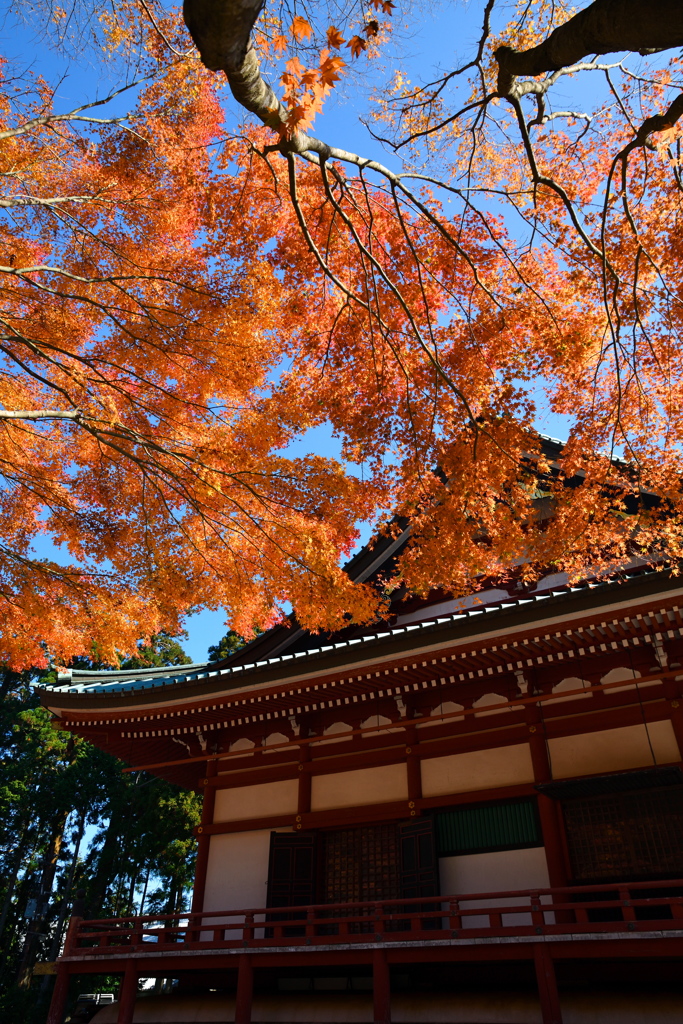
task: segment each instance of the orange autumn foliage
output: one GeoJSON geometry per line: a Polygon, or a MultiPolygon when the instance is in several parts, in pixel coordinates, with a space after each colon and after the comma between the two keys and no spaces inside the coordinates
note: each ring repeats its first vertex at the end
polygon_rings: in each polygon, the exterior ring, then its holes
{"type": "Polygon", "coordinates": [[[339,568],[339,556],[352,549],[357,522],[396,509],[413,523],[413,540],[397,564],[397,580],[416,592],[461,591],[516,564],[530,577],[552,566],[574,575],[608,569],[632,555],[676,560],[681,553],[680,453],[683,436],[680,131],[677,123],[618,162],[641,119],[665,106],[682,75],[678,58],[666,58],[658,77],[623,78],[620,105],[596,97],[588,131],[576,116],[529,127],[513,103],[496,96],[494,49],[503,38],[529,47],[567,14],[562,5],[524,4],[524,16],[487,33],[470,73],[431,90],[415,89],[399,69],[379,103],[376,127],[411,157],[404,176],[345,151],[296,148],[332,89],[344,86],[345,61],[330,52],[345,45],[359,62],[387,41],[374,16],[391,16],[393,4],[374,0],[363,17],[334,27],[308,9],[287,25],[266,15],[254,39],[282,85],[283,114],[271,106],[264,127],[227,121],[221,78],[200,66],[175,15],[154,21],[131,0],[108,29],[108,45],[142,53],[146,74],[125,124],[55,120],[51,90],[36,80],[31,106],[17,107],[7,86],[0,107],[4,207],[12,213],[0,229],[1,318],[0,393],[2,630],[0,659],[18,667],[96,650],[103,661],[134,648],[139,636],[176,627],[193,606],[225,607],[239,633],[271,622],[291,600],[301,623],[315,630],[371,620],[383,610],[375,590],[351,583],[339,568]],[[534,427],[537,404],[543,401],[570,421],[561,472],[544,465],[534,427]],[[286,445],[321,423],[331,423],[354,470],[319,456],[289,458],[286,445]],[[60,560],[35,558],[31,545],[43,534],[62,546],[60,560]],[[665,499],[658,508],[630,500],[641,489],[665,499]],[[539,525],[539,502],[550,503],[554,515],[539,525]]]}
{"type": "Polygon", "coordinates": [[[280,454],[294,433],[286,415],[271,415],[269,380],[287,357],[300,326],[291,297],[266,250],[281,212],[278,197],[250,176],[251,154],[240,139],[224,142],[219,161],[211,162],[209,144],[224,137],[221,109],[204,73],[178,65],[143,90],[126,130],[113,125],[85,141],[72,124],[51,122],[50,93],[40,82],[33,107],[14,113],[7,98],[2,109],[4,203],[14,214],[0,229],[3,334],[0,403],[20,417],[0,419],[2,474],[2,633],[0,659],[18,668],[95,649],[104,661],[131,647],[141,635],[176,626],[190,606],[226,606],[245,630],[272,616],[275,603],[296,595],[311,622],[336,604],[341,615],[349,583],[337,568],[339,553],[353,541],[355,520],[370,515],[375,498],[331,461],[315,456],[292,460],[280,454]],[[62,558],[35,558],[30,545],[42,534],[61,546],[62,558]]]}

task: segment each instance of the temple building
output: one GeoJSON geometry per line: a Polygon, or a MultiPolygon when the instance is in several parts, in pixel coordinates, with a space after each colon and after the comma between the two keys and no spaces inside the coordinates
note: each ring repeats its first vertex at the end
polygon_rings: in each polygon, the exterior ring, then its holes
{"type": "MultiPolygon", "coordinates": [[[[607,580],[570,585],[557,573],[526,589],[514,577],[461,599],[400,600],[388,622],[322,639],[294,626],[276,626],[221,663],[124,672],[70,672],[41,695],[61,726],[137,767],[204,793],[193,902],[188,914],[96,921],[73,918],[58,970],[49,1023],[62,1024],[69,976],[121,975],[119,1002],[98,1011],[97,1024],[145,1022],[322,1022],[546,1024],[679,1021],[683,1015],[683,613],[683,579],[669,572],[636,565],[607,580]],[[139,978],[174,979],[173,993],[151,999],[138,994],[139,978]]],[[[404,533],[363,549],[347,566],[354,580],[372,580],[387,572],[408,535],[404,533]]]]}

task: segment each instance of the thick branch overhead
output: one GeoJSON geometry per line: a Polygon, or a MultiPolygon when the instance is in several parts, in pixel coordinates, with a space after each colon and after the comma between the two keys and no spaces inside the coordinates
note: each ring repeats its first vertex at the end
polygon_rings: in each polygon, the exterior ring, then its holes
{"type": "Polygon", "coordinates": [[[185,0],[183,11],[185,22],[204,64],[209,70],[222,71],[229,74],[239,70],[245,58],[249,44],[251,31],[263,7],[263,0],[185,0]]]}
{"type": "MultiPolygon", "coordinates": [[[[261,73],[260,62],[250,39],[250,34],[263,6],[262,0],[185,0],[183,11],[186,24],[200,55],[203,64],[210,70],[224,72],[236,101],[267,125],[277,131],[283,128],[287,120],[287,110],[261,73]]],[[[325,158],[329,157],[331,149],[318,139],[299,131],[287,142],[286,148],[297,153],[314,152],[325,158]]]]}
{"type": "Polygon", "coordinates": [[[542,43],[528,50],[517,51],[507,46],[501,46],[494,52],[499,65],[498,89],[503,96],[508,94],[516,76],[535,76],[572,65],[589,55],[626,51],[645,53],[683,45],[683,3],[679,0],[596,0],[590,5],[553,31],[542,43]]]}

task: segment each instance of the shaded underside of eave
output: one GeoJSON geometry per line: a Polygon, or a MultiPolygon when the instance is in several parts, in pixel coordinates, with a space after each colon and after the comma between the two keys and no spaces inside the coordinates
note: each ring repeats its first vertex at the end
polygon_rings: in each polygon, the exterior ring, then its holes
{"type": "Polygon", "coordinates": [[[464,644],[468,638],[499,637],[504,640],[505,636],[527,626],[542,630],[544,622],[563,618],[567,626],[574,619],[610,605],[629,605],[661,595],[664,600],[682,587],[682,581],[668,570],[642,573],[622,581],[585,586],[534,598],[521,598],[508,608],[508,601],[430,623],[411,626],[325,651],[313,651],[304,656],[273,659],[274,663],[244,667],[232,674],[219,675],[214,679],[200,679],[166,684],[157,688],[146,687],[110,695],[91,690],[86,693],[69,693],[62,690],[46,689],[41,690],[41,703],[57,714],[61,711],[85,712],[122,711],[228,694],[280,684],[286,685],[304,679],[352,670],[357,666],[381,663],[424,652],[464,644]]]}

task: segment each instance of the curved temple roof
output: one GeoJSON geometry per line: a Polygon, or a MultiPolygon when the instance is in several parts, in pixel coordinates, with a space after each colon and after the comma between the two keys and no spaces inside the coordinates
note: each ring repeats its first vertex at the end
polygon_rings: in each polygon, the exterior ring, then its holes
{"type": "MultiPolygon", "coordinates": [[[[674,588],[670,572],[632,564],[607,581],[556,586],[558,575],[547,576],[544,593],[542,579],[534,592],[498,599],[501,590],[480,591],[461,601],[443,602],[423,607],[416,613],[398,617],[395,625],[366,633],[351,628],[331,636],[314,636],[295,624],[275,626],[224,661],[181,666],[117,671],[68,670],[59,674],[56,686],[41,686],[43,704],[53,707],[83,702],[83,698],[109,698],[112,705],[171,699],[182,690],[185,696],[241,688],[291,676],[401,654],[410,649],[426,648],[435,644],[458,642],[477,632],[491,633],[498,628],[502,633],[517,623],[530,623],[583,608],[587,611],[614,600],[623,584],[631,594],[629,584],[635,584],[641,594],[674,588]],[[472,604],[441,614],[449,604],[456,605],[472,604]],[[425,620],[414,621],[422,613],[425,620]]],[[[396,557],[409,539],[410,527],[398,517],[391,522],[392,529],[361,548],[344,567],[353,581],[372,581],[391,572],[396,557]]],[[[541,434],[539,438],[544,455],[553,461],[560,458],[564,442],[541,434]]]]}
{"type": "MultiPolygon", "coordinates": [[[[44,703],[50,705],[62,703],[54,697],[124,698],[128,696],[151,696],[150,690],[169,697],[169,688],[205,690],[238,688],[259,682],[264,670],[277,669],[280,677],[303,671],[317,670],[321,659],[327,661],[332,654],[336,663],[385,655],[388,647],[400,652],[408,646],[414,648],[427,647],[444,640],[453,641],[475,632],[489,632],[498,627],[502,633],[517,622],[531,622],[566,612],[589,610],[614,600],[634,598],[641,594],[670,589],[680,583],[668,571],[639,569],[604,582],[585,582],[575,586],[568,585],[542,593],[485,604],[418,622],[381,629],[363,636],[313,646],[317,638],[309,634],[310,647],[293,653],[285,653],[245,663],[231,664],[232,658],[216,663],[203,663],[181,666],[174,670],[167,667],[118,671],[68,670],[59,674],[57,685],[40,687],[44,703]]],[[[290,630],[291,637],[300,636],[300,631],[290,630]]]]}

